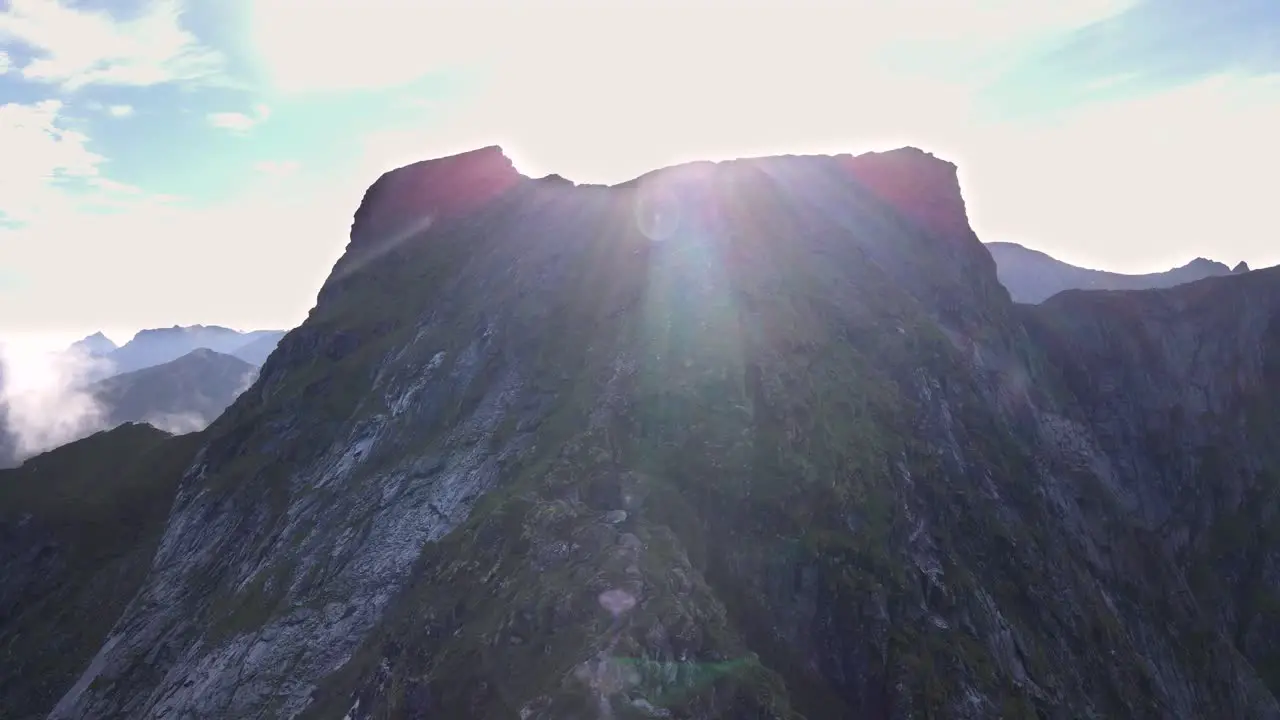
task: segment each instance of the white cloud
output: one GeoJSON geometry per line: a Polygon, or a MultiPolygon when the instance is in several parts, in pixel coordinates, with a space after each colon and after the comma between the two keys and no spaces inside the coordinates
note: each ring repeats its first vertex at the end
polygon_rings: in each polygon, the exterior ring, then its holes
{"type": "Polygon", "coordinates": [[[105,159],[87,148],[88,139],[84,134],[66,127],[60,115],[63,105],[58,100],[47,100],[28,105],[13,103],[0,106],[0,156],[5,159],[0,165],[0,217],[19,222],[34,215],[67,210],[67,200],[59,185],[67,181],[84,181],[99,177],[101,164],[105,159]]]}
{"type": "Polygon", "coordinates": [[[239,132],[247,131],[257,124],[258,120],[248,115],[237,112],[220,112],[208,114],[208,119],[211,125],[218,128],[239,132]]]}
{"type": "Polygon", "coordinates": [[[1160,271],[1202,255],[1233,264],[1244,258],[1256,267],[1280,263],[1280,247],[1269,234],[1274,226],[1275,168],[1280,167],[1280,145],[1274,135],[1280,124],[1280,73],[1269,76],[1216,76],[1156,94],[1116,102],[1083,106],[1056,118],[1053,123],[999,126],[971,133],[957,150],[971,218],[983,239],[1024,242],[1070,262],[1126,272],[1160,271]]]}
{"type": "Polygon", "coordinates": [[[105,410],[85,388],[86,383],[108,371],[109,362],[92,358],[86,354],[63,351],[50,351],[8,340],[0,343],[0,410],[8,430],[16,436],[19,458],[25,458],[83,437],[105,427],[105,410]]]}
{"type": "Polygon", "coordinates": [[[135,110],[132,105],[124,104],[111,105],[107,110],[108,114],[114,117],[122,118],[130,116],[134,114],[135,110]]]}
{"type": "Polygon", "coordinates": [[[295,160],[266,160],[254,163],[254,169],[260,173],[274,177],[286,177],[297,172],[300,166],[299,162],[295,160]]]}
{"type": "Polygon", "coordinates": [[[11,60],[7,52],[0,50],[0,75],[4,75],[8,72],[12,65],[11,60]]]}
{"type": "Polygon", "coordinates": [[[270,110],[266,105],[260,104],[255,106],[253,115],[240,112],[221,112],[211,113],[206,117],[213,127],[237,133],[244,133],[268,119],[270,115],[270,110]]]}
{"type": "Polygon", "coordinates": [[[399,87],[434,71],[462,69],[465,83],[429,114],[430,128],[388,127],[376,143],[400,143],[404,161],[497,141],[531,174],[553,171],[585,181],[616,181],[680,159],[791,151],[859,150],[907,142],[928,132],[950,136],[970,121],[974,87],[1000,63],[1032,42],[1124,10],[1134,0],[1086,0],[1068,5],[992,0],[947,5],[928,0],[881,3],[874,0],[726,3],[715,0],[639,3],[616,0],[585,8],[581,3],[485,0],[465,5],[408,3],[397,0],[318,0],[304,5],[288,0],[261,0],[252,6],[250,33],[267,75],[280,91],[307,92],[399,87]]]}
{"type": "MultiPolygon", "coordinates": [[[[72,127],[72,122],[64,114],[65,105],[59,100],[47,100],[29,104],[12,103],[0,106],[0,183],[0,228],[50,222],[88,212],[91,218],[104,211],[118,212],[171,201],[167,196],[149,196],[136,187],[114,180],[103,173],[106,158],[89,148],[90,138],[72,127]]],[[[13,249],[5,246],[5,239],[0,236],[0,267],[15,268],[5,255],[13,249]]],[[[95,237],[91,231],[86,237],[95,237]]]]}
{"type": "Polygon", "coordinates": [[[237,197],[203,206],[178,201],[162,204],[144,196],[130,212],[93,215],[85,213],[47,214],[16,230],[0,229],[0,267],[20,277],[20,287],[0,285],[0,337],[64,328],[67,343],[100,327],[162,327],[177,324],[211,323],[246,328],[293,327],[306,316],[324,279],[346,245],[351,215],[371,177],[311,177],[302,173],[279,177],[247,172],[237,197]]]}
{"type": "Polygon", "coordinates": [[[0,39],[18,42],[32,50],[35,57],[21,67],[21,74],[27,80],[57,84],[69,91],[90,85],[149,86],[168,82],[208,78],[217,74],[224,66],[221,54],[201,45],[194,35],[181,26],[181,5],[179,0],[147,0],[140,15],[127,19],[117,19],[106,11],[77,8],[62,0],[11,0],[7,9],[0,13],[0,39]]]}
{"type": "MultiPolygon", "coordinates": [[[[631,75],[637,67],[652,67],[655,84],[669,81],[673,70],[768,56],[771,62],[790,69],[799,65],[796,55],[811,55],[820,48],[832,60],[866,58],[890,44],[916,45],[926,53],[963,46],[990,54],[1121,11],[1135,0],[1082,0],[1070,3],[1030,3],[1023,0],[973,0],[966,3],[911,0],[889,3],[872,0],[850,0],[846,2],[759,0],[747,3],[700,0],[638,2],[611,0],[593,5],[559,0],[480,0],[470,3],[413,3],[402,0],[258,0],[251,6],[249,33],[266,73],[276,87],[288,93],[398,86],[433,72],[481,62],[518,69],[527,63],[544,68],[550,59],[582,71],[592,69],[602,81],[616,67],[631,75]]],[[[830,66],[808,66],[805,73],[816,82],[836,82],[852,65],[838,62],[830,66]]],[[[538,85],[553,83],[552,76],[543,76],[538,85]]]]}

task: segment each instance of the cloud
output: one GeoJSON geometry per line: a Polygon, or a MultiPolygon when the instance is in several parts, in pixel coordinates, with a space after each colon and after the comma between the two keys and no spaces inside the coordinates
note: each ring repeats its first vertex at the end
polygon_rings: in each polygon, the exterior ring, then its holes
{"type": "Polygon", "coordinates": [[[0,50],[0,75],[6,74],[12,66],[11,60],[7,52],[0,50]]]}
{"type": "Polygon", "coordinates": [[[149,424],[158,429],[176,435],[198,432],[209,425],[209,421],[198,413],[192,412],[185,413],[153,413],[143,418],[142,422],[149,424]]]}
{"type": "Polygon", "coordinates": [[[60,115],[63,105],[58,100],[47,100],[28,105],[13,103],[0,106],[0,157],[6,158],[0,165],[0,218],[19,221],[38,213],[59,210],[65,206],[59,187],[68,181],[85,180],[99,175],[99,167],[105,158],[87,149],[87,136],[63,126],[60,115]]]}
{"type": "Polygon", "coordinates": [[[346,245],[351,215],[372,178],[365,174],[329,176],[305,173],[274,177],[246,169],[236,195],[202,205],[182,198],[167,202],[142,194],[129,212],[44,214],[18,229],[0,229],[0,267],[14,274],[20,284],[0,282],[0,336],[60,329],[83,336],[100,327],[162,327],[200,323],[242,327],[293,327],[305,317],[321,284],[346,245]]]}
{"type": "MultiPolygon", "coordinates": [[[[89,137],[71,127],[71,120],[64,115],[65,106],[60,100],[45,100],[30,104],[11,103],[0,106],[0,180],[0,227],[25,224],[37,219],[59,218],[85,210],[94,211],[130,208],[164,198],[149,198],[137,188],[104,176],[103,169],[106,159],[89,148],[89,137]]],[[[0,263],[3,263],[4,248],[0,246],[0,263]]]]}
{"type": "Polygon", "coordinates": [[[15,439],[18,459],[24,459],[104,429],[106,422],[106,411],[85,388],[88,382],[110,371],[109,361],[93,358],[83,353],[67,351],[52,351],[10,340],[0,343],[0,411],[9,434],[15,439]]]}
{"type": "Polygon", "coordinates": [[[253,115],[237,112],[220,112],[210,113],[207,117],[208,121],[213,127],[230,131],[234,133],[244,133],[268,119],[270,115],[270,110],[266,105],[260,104],[255,107],[253,115]]]}
{"type": "Polygon", "coordinates": [[[208,114],[208,119],[211,125],[217,128],[225,129],[238,132],[246,131],[252,128],[257,123],[256,119],[245,114],[237,112],[220,112],[208,114]]]}
{"type": "Polygon", "coordinates": [[[266,160],[254,163],[254,168],[257,172],[274,177],[285,177],[294,174],[300,168],[300,163],[295,160],[266,160]]]}
{"type": "Polygon", "coordinates": [[[1275,174],[1280,164],[1280,144],[1275,141],[1275,128],[1280,127],[1280,75],[1265,76],[1218,74],[1169,89],[1106,103],[1086,104],[1061,112],[1053,123],[1005,123],[968,134],[957,158],[971,218],[982,239],[1023,241],[1069,262],[1127,272],[1164,270],[1204,254],[1232,263],[1246,258],[1254,268],[1280,263],[1280,249],[1272,238],[1275,174]]]}
{"type": "Polygon", "coordinates": [[[134,114],[135,110],[132,105],[122,104],[114,105],[107,108],[107,113],[113,117],[121,118],[130,116],[134,114]]]}
{"type": "Polygon", "coordinates": [[[69,91],[91,85],[148,86],[177,81],[189,81],[212,78],[222,70],[225,61],[219,53],[203,46],[194,35],[181,26],[182,9],[179,0],[147,0],[137,17],[119,19],[104,10],[78,8],[60,0],[11,0],[8,9],[0,14],[0,37],[24,45],[34,56],[20,68],[21,76],[30,81],[56,84],[69,91]]]}
{"type": "Polygon", "coordinates": [[[1268,74],[1280,68],[1280,44],[1276,43],[1274,29],[1280,21],[1280,7],[1270,0],[1241,0],[1210,4],[1195,0],[1145,0],[1059,36],[1041,45],[992,85],[990,96],[1003,113],[1054,112],[1086,102],[1109,101],[1162,91],[1224,73],[1243,76],[1268,74]]]}
{"type": "MultiPolygon", "coordinates": [[[[775,63],[796,66],[793,56],[821,49],[832,58],[866,58],[891,42],[916,45],[930,53],[936,45],[964,46],[996,55],[1006,44],[1051,32],[1072,29],[1131,7],[1133,0],[1081,0],[1070,3],[1031,3],[1015,0],[978,0],[950,3],[929,0],[818,2],[813,0],[731,3],[714,0],[636,3],[612,2],[591,4],[544,1],[479,0],[472,3],[412,3],[401,0],[257,0],[250,9],[249,36],[274,88],[291,93],[397,87],[429,74],[481,65],[517,67],[528,62],[542,67],[550,57],[581,69],[592,68],[603,78],[617,66],[655,66],[655,83],[667,82],[670,68],[705,65],[721,55],[726,65],[765,54],[775,63]]],[[[851,67],[849,63],[809,67],[834,81],[851,67]]],[[[548,86],[554,76],[543,76],[536,83],[548,86]]]]}

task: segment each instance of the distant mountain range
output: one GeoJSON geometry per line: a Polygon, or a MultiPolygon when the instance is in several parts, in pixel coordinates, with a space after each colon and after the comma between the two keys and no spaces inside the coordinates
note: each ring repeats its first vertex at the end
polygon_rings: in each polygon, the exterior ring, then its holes
{"type": "MultiPolygon", "coordinates": [[[[273,330],[243,332],[223,327],[198,325],[144,330],[120,347],[99,331],[72,344],[67,350],[103,361],[93,366],[81,380],[81,390],[98,402],[102,420],[75,437],[132,422],[146,423],[176,435],[205,428],[255,380],[259,369],[286,332],[273,330]]],[[[9,417],[0,393],[0,468],[16,466],[23,457],[16,429],[9,426],[9,417]]],[[[0,367],[0,390],[4,382],[0,367]]]]}
{"type": "Polygon", "coordinates": [[[70,348],[73,351],[78,351],[93,357],[103,357],[108,355],[118,349],[118,346],[101,332],[99,331],[72,344],[70,348]]]}
{"type": "Polygon", "coordinates": [[[233,356],[201,348],[170,362],[113,376],[89,386],[89,392],[103,405],[107,428],[130,422],[147,423],[167,432],[179,434],[203,429],[221,414],[239,394],[249,387],[257,375],[258,367],[233,356]]]}
{"type": "Polygon", "coordinates": [[[1242,261],[1233,268],[1221,263],[1202,258],[1198,258],[1183,266],[1159,273],[1130,275],[1078,267],[1059,260],[1045,253],[1012,242],[992,242],[984,244],[996,262],[998,279],[1006,288],[1015,302],[1037,304],[1062,291],[1074,289],[1109,290],[1125,290],[1165,288],[1199,280],[1207,277],[1227,275],[1249,271],[1248,265],[1242,261]]]}
{"type": "Polygon", "coordinates": [[[141,330],[130,341],[119,347],[99,332],[73,344],[72,349],[109,361],[112,374],[129,372],[166,363],[202,348],[237,357],[255,366],[261,366],[286,332],[279,330],[261,330],[245,332],[218,326],[193,325],[141,330]]]}

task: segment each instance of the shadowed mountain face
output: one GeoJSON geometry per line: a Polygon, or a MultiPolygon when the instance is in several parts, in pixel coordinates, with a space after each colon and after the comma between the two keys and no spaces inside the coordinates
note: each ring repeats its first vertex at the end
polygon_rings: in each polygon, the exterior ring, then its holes
{"type": "MultiPolygon", "coordinates": [[[[1015,306],[965,217],[954,166],[913,148],[856,157],[780,157],[675,166],[611,188],[521,177],[496,147],[391,171],[371,187],[356,214],[350,241],[305,323],[285,336],[253,385],[204,433],[179,485],[152,564],[135,597],[49,717],[582,718],[1278,718],[1280,591],[1274,548],[1280,271],[1261,271],[1151,292],[1065,293],[1039,306],[1015,306]]],[[[76,444],[78,462],[97,463],[101,449],[76,444]]]]}
{"type": "Polygon", "coordinates": [[[985,245],[996,261],[998,276],[1016,303],[1039,303],[1063,291],[1073,289],[1106,290],[1126,290],[1166,288],[1210,277],[1249,272],[1248,264],[1241,262],[1233,269],[1221,263],[1199,258],[1184,266],[1160,273],[1129,275],[1077,267],[1058,260],[1042,252],[1007,242],[992,242],[985,245]]]}
{"type": "Polygon", "coordinates": [[[0,471],[0,654],[5,672],[0,673],[0,718],[42,718],[83,670],[145,578],[183,469],[192,461],[200,441],[197,435],[175,438],[146,425],[125,425],[78,441],[28,461],[21,469],[0,471]]]}
{"type": "Polygon", "coordinates": [[[256,376],[257,368],[239,358],[200,348],[168,363],[114,376],[89,386],[86,390],[103,406],[106,425],[110,427],[128,422],[146,423],[169,432],[184,433],[203,429],[225,410],[238,395],[250,386],[256,376]]]}

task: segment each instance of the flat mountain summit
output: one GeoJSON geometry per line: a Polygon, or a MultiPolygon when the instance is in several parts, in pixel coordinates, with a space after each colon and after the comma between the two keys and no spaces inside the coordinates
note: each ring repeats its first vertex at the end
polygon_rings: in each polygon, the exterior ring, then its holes
{"type": "MultiPolygon", "coordinates": [[[[1037,306],[1012,302],[990,253],[969,227],[954,165],[915,148],[856,156],[781,156],[673,166],[612,187],[523,177],[497,147],[395,169],[374,182],[355,213],[350,240],[306,321],[283,338],[252,385],[206,431],[172,438],[128,428],[75,443],[0,476],[38,493],[0,527],[5,596],[45,609],[98,582],[100,563],[52,562],[94,536],[41,530],[60,549],[33,555],[21,532],[60,507],[54,481],[94,467],[93,481],[173,494],[167,515],[112,552],[127,569],[109,602],[52,625],[46,615],[0,615],[0,632],[47,634],[62,652],[21,644],[4,692],[48,717],[551,718],[1280,718],[1280,568],[1276,565],[1280,504],[1280,270],[1261,270],[1157,290],[1061,293],[1037,306]]],[[[91,508],[70,526],[109,527],[118,508],[91,508]]]]}

